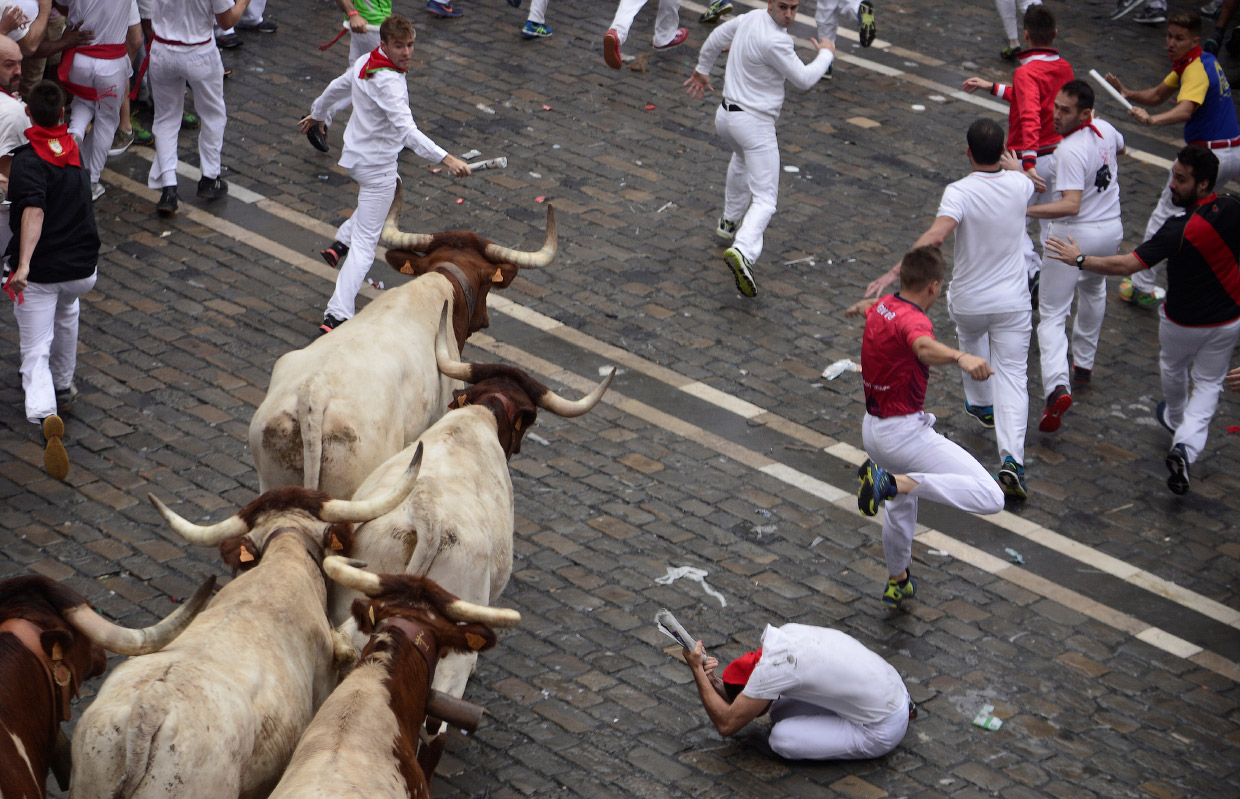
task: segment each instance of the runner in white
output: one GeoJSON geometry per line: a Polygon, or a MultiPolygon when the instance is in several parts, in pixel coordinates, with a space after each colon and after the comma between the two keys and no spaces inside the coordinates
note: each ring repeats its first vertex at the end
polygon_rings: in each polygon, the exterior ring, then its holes
{"type": "Polygon", "coordinates": [[[697,68],[684,83],[690,96],[698,100],[707,92],[715,92],[708,75],[720,52],[729,47],[722,103],[716,114],[716,130],[732,153],[725,186],[724,214],[718,222],[717,235],[735,242],[723,255],[739,291],[747,297],[755,297],[757,290],[751,267],[762,254],[764,231],[776,209],[781,165],[775,127],[783,105],[785,80],[804,91],[814,86],[823,76],[834,59],[834,43],[810,39],[817,49],[816,58],[806,65],[796,54],[788,27],[796,17],[798,0],[768,0],[767,9],[756,9],[727,21],[713,31],[701,48],[697,68]]]}
{"type": "Polygon", "coordinates": [[[870,47],[876,36],[874,7],[871,0],[816,0],[815,21],[819,40],[827,40],[835,43],[841,14],[847,12],[850,17],[857,19],[859,31],[859,42],[862,47],[870,47]]]}
{"type": "MultiPolygon", "coordinates": [[[[1046,233],[1061,239],[1074,238],[1087,255],[1114,256],[1123,237],[1120,205],[1117,156],[1125,151],[1124,139],[1111,124],[1093,117],[1094,93],[1088,81],[1072,80],[1061,89],[1054,101],[1054,123],[1056,132],[1064,136],[1056,152],[1055,190],[1060,199],[1029,207],[1028,216],[1053,220],[1046,233]]],[[[1038,335],[1045,405],[1039,427],[1042,432],[1056,432],[1072,401],[1068,370],[1069,347],[1065,327],[1075,293],[1077,301],[1071,347],[1074,370],[1072,383],[1090,384],[1106,304],[1104,275],[1081,271],[1048,255],[1043,259],[1040,294],[1038,335]]]]}
{"type": "Polygon", "coordinates": [[[156,0],[152,9],[153,40],[148,71],[154,108],[153,132],[156,152],[148,177],[148,187],[163,190],[156,211],[162,216],[172,215],[178,208],[176,167],[178,134],[181,126],[187,84],[193,90],[195,104],[201,123],[198,141],[202,177],[198,184],[197,197],[209,200],[219,199],[227,193],[227,184],[220,176],[223,139],[227,119],[223,91],[224,68],[212,35],[212,24],[229,27],[236,23],[249,5],[249,0],[156,0]]]}
{"type": "Polygon", "coordinates": [[[410,21],[394,13],[381,24],[381,46],[359,59],[329,85],[313,104],[310,113],[298,123],[303,134],[315,127],[324,130],[338,110],[351,104],[353,111],[345,130],[343,151],[339,163],[359,185],[358,206],[353,215],[338,229],[336,242],[321,253],[331,266],[340,266],[340,274],[320,328],[324,334],[355,315],[355,297],[372,263],[383,225],[398,186],[398,156],[406,146],[425,159],[444,164],[455,177],[469,176],[469,165],[444,150],[418,129],[410,110],[406,72],[412,58],[415,33],[410,21]]]}
{"type": "MultiPolygon", "coordinates": [[[[603,48],[605,62],[609,67],[619,70],[622,66],[621,49],[628,36],[632,21],[648,0],[620,0],[612,22],[604,37],[603,48]]],[[[655,49],[668,49],[681,45],[686,41],[688,32],[686,28],[679,27],[679,14],[680,0],[660,0],[652,43],[655,49]]]]}

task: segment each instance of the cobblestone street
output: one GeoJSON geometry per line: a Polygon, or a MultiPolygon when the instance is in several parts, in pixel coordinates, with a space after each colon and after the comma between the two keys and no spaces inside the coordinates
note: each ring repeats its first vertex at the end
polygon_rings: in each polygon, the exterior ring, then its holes
{"type": "MultiPolygon", "coordinates": [[[[1112,279],[1097,366],[1056,435],[1037,432],[1042,393],[1036,353],[1030,357],[1029,499],[984,520],[923,503],[914,557],[919,596],[894,614],[877,602],[886,573],[877,522],[855,510],[864,405],[859,374],[822,379],[827,364],[860,357],[861,323],[842,314],[930,223],[945,185],[968,172],[963,132],[980,115],[1007,122],[1000,103],[958,92],[966,76],[1009,81],[1001,24],[990,1],[877,4],[879,42],[862,51],[851,20],[842,26],[834,78],[804,93],[789,87],[779,130],[784,178],[752,301],[737,294],[715,235],[728,159],[713,130],[717,99],[689,100],[682,87],[711,28],[697,24],[702,2],[682,2],[686,47],[652,51],[653,2],[640,13],[623,52],[638,58],[620,72],[605,67],[600,48],[615,2],[552,0],[547,16],[553,38],[526,42],[517,33],[527,14],[496,0],[457,0],[464,17],[446,21],[396,0],[419,29],[409,92],[418,126],[451,152],[507,157],[509,166],[457,181],[407,151],[401,158],[405,230],[468,229],[507,247],[537,248],[551,202],[560,228],[557,261],[491,294],[491,328],[469,339],[465,359],[515,364],[575,399],[612,364],[621,370],[603,404],[577,420],[544,413],[511,465],[517,510],[513,577],[498,604],[520,610],[523,622],[480,658],[466,696],[489,711],[475,736],[452,732],[431,793],[436,797],[1001,797],[1005,799],[1240,796],[1240,412],[1240,394],[1224,394],[1187,496],[1165,488],[1167,435],[1152,416],[1160,397],[1156,313],[1120,303],[1112,279]],[[810,763],[782,760],[767,749],[765,721],[722,740],[702,709],[691,675],[653,623],[666,607],[723,662],[757,646],[764,625],[791,621],[840,628],[889,659],[921,709],[897,751],[876,761],[810,763]],[[673,566],[699,566],[726,605],[691,580],[655,583],[673,566]],[[991,732],[970,723],[985,703],[1004,724],[991,732]]],[[[217,522],[254,499],[259,484],[245,438],[277,357],[312,341],[336,276],[316,255],[355,206],[356,186],[337,164],[345,117],[331,127],[329,155],[313,150],[295,128],[315,97],[346,66],[347,41],[319,52],[341,22],[332,0],[269,0],[277,34],[243,33],[245,47],[224,52],[229,120],[223,160],[232,195],[211,206],[193,198],[198,156],[193,132],[182,134],[181,213],[159,220],[146,179],[152,151],[136,149],[110,162],[96,213],[104,245],[96,289],[83,299],[76,405],[65,419],[72,470],[63,484],[44,474],[41,433],[23,418],[17,331],[7,310],[0,331],[7,352],[0,404],[0,578],[35,572],[66,582],[112,621],[148,625],[211,574],[229,577],[216,550],[185,546],[145,499],[152,492],[192,522],[217,522]]],[[[1113,2],[1047,3],[1059,19],[1059,47],[1078,73],[1115,71],[1129,86],[1152,86],[1167,73],[1162,28],[1107,20],[1113,2]]],[[[1119,163],[1126,251],[1139,243],[1182,129],[1140,128],[1101,94],[1098,111],[1124,133],[1131,154],[1119,163]]],[[[965,415],[956,370],[934,368],[926,401],[941,430],[994,469],[995,438],[965,415]]],[[[793,30],[807,58],[814,3],[805,1],[793,30]]],[[[931,311],[939,339],[956,344],[943,302],[931,311]]],[[[389,288],[407,279],[376,263],[370,277],[389,288]]],[[[1240,60],[1221,57],[1233,85],[1240,77],[1240,60]]],[[[102,682],[85,685],[74,722],[102,682]]]]}

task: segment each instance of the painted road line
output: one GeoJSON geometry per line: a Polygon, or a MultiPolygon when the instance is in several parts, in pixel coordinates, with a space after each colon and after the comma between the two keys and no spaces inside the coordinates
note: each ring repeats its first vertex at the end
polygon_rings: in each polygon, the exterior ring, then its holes
{"type": "MultiPolygon", "coordinates": [[[[228,196],[246,204],[253,204],[265,199],[264,196],[244,187],[228,182],[228,196]]],[[[202,176],[201,170],[197,167],[193,166],[178,159],[176,163],[176,170],[177,174],[197,182],[202,176]]],[[[155,155],[154,148],[130,148],[130,152],[142,159],[153,162],[155,155]]]]}

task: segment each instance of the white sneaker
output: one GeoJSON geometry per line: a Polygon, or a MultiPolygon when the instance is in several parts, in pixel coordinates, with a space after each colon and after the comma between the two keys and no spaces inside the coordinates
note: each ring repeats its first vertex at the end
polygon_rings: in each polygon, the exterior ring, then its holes
{"type": "Polygon", "coordinates": [[[91,183],[91,199],[93,203],[106,193],[106,188],[100,183],[91,183]]]}
{"type": "Polygon", "coordinates": [[[1137,8],[1145,4],[1146,0],[1118,0],[1116,9],[1109,17],[1113,20],[1118,20],[1137,8]]]}

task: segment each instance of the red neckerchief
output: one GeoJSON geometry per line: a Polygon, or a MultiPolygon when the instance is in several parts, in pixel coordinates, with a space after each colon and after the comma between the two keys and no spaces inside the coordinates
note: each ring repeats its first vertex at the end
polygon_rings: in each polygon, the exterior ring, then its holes
{"type": "Polygon", "coordinates": [[[1098,129],[1090,121],[1082,124],[1063,135],[1065,139],[1074,133],[1082,129],[1087,128],[1091,130],[1101,139],[1102,135],[1098,129]]]}
{"type": "Polygon", "coordinates": [[[369,58],[359,74],[359,79],[369,79],[377,71],[385,69],[403,73],[408,70],[398,68],[386,55],[380,46],[375,48],[370,54],[369,58]]]}
{"type": "Polygon", "coordinates": [[[1183,58],[1172,61],[1172,67],[1177,76],[1182,76],[1183,71],[1195,60],[1199,59],[1202,54],[1202,47],[1196,46],[1187,54],[1183,58]]]}
{"type": "Polygon", "coordinates": [[[1202,206],[1213,202],[1217,200],[1219,195],[1215,192],[1196,203],[1196,206],[1202,206]]]}
{"type": "Polygon", "coordinates": [[[81,167],[79,149],[75,139],[67,131],[67,125],[61,124],[55,127],[47,128],[35,125],[25,130],[25,134],[36,154],[47,163],[57,167],[74,166],[81,167]]]}

